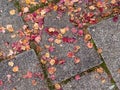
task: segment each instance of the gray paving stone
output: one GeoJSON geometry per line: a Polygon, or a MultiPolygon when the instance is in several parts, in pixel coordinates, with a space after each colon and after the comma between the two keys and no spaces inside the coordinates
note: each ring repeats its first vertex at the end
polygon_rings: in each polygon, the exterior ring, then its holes
{"type": "Polygon", "coordinates": [[[80,80],[74,80],[76,79],[72,80],[66,84],[64,85],[62,85],[63,90],[114,90],[114,88],[110,88],[113,86],[114,87],[110,82],[110,78],[108,78],[107,74],[105,72],[101,74],[100,74],[96,72],[92,72],[92,73],[87,74],[81,77],[80,80]],[[105,82],[103,84],[103,80],[104,78],[105,82]]]}
{"type": "Polygon", "coordinates": [[[2,61],[0,64],[0,80],[4,81],[3,82],[3,85],[0,86],[0,90],[13,90],[13,87],[16,90],[48,90],[48,88],[46,87],[43,75],[42,70],[40,66],[39,61],[37,58],[36,54],[35,54],[34,50],[31,50],[24,52],[16,56],[14,59],[2,61]],[[31,72],[32,73],[32,77],[31,78],[23,77],[25,76],[27,72],[31,72]],[[18,66],[19,70],[18,72],[13,72],[13,67],[15,66],[18,66]],[[14,63],[14,66],[12,67],[7,63],[12,62],[14,63]],[[9,79],[8,80],[7,75],[11,75],[11,78],[9,79]],[[33,80],[34,86],[32,83],[33,80]],[[35,83],[34,81],[35,79],[35,83]],[[35,84],[36,82],[36,86],[35,84]]]}
{"type": "Polygon", "coordinates": [[[97,47],[102,48],[103,52],[102,51],[102,55],[111,73],[119,88],[120,90],[120,76],[119,72],[120,66],[120,55],[119,57],[120,53],[120,30],[119,32],[120,28],[120,16],[119,19],[117,22],[113,22],[112,18],[105,20],[95,25],[90,27],[89,30],[92,35],[95,42],[97,46],[97,47]]]}
{"type": "MultiPolygon", "coordinates": [[[[42,39],[40,45],[43,49],[45,45],[53,45],[55,48],[56,49],[52,52],[50,52],[50,58],[52,58],[57,57],[56,62],[59,62],[61,60],[65,60],[65,63],[63,64],[56,64],[52,66],[56,68],[56,70],[55,74],[54,74],[56,78],[56,79],[52,81],[55,82],[59,82],[72,76],[76,74],[84,71],[100,64],[101,62],[101,61],[98,55],[94,49],[88,49],[83,39],[83,37],[80,37],[80,38],[75,35],[71,34],[73,33],[69,31],[64,35],[63,34],[63,38],[65,36],[71,37],[72,39],[72,37],[77,38],[75,39],[79,41],[75,43],[66,43],[62,42],[61,44],[57,44],[53,42],[53,43],[48,42],[48,38],[52,37],[53,36],[49,36],[45,31],[45,29],[42,34],[42,39]],[[76,53],[75,54],[76,57],[80,58],[80,63],[76,64],[74,62],[74,58],[71,58],[67,57],[67,53],[70,51],[73,51],[73,48],[78,45],[80,46],[80,51],[79,51],[76,53]]],[[[58,33],[60,28],[63,28],[67,26],[70,28],[75,27],[69,22],[69,18],[66,13],[61,18],[60,20],[56,18],[56,12],[51,12],[50,14],[49,12],[45,18],[44,26],[47,27],[53,27],[58,29],[58,33]]],[[[47,52],[49,52],[48,49],[44,49],[42,53],[40,54],[44,55],[47,52]]],[[[49,64],[46,66],[51,67],[51,65],[49,64]]],[[[51,75],[48,76],[51,77],[51,75]]]]}
{"type": "Polygon", "coordinates": [[[0,49],[4,51],[6,55],[8,51],[9,53],[9,49],[11,49],[11,44],[16,41],[18,40],[17,31],[21,29],[24,24],[24,22],[23,22],[21,17],[18,15],[18,13],[15,7],[14,6],[13,2],[9,2],[8,0],[0,0],[0,27],[2,27],[6,28],[7,25],[11,24],[13,26],[14,32],[12,32],[12,33],[5,29],[5,33],[0,32],[0,49]],[[14,10],[12,9],[16,10],[15,13],[16,11],[15,15],[10,15],[9,11],[12,10],[14,10]],[[17,35],[16,36],[15,38],[10,37],[13,35],[17,35]],[[8,47],[4,44],[7,43],[9,44],[8,47]]]}

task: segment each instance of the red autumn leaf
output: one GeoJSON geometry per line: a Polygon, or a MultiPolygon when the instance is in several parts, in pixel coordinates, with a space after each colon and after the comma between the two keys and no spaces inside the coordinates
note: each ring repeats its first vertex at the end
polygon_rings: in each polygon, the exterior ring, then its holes
{"type": "Polygon", "coordinates": [[[49,28],[46,28],[45,30],[47,34],[49,34],[51,36],[57,36],[59,33],[56,31],[51,31],[50,33],[49,28]]]}
{"type": "Polygon", "coordinates": [[[62,59],[60,60],[59,60],[58,64],[64,64],[66,62],[64,61],[66,60],[62,59]]]}
{"type": "Polygon", "coordinates": [[[67,57],[71,58],[74,57],[74,53],[72,52],[68,52],[67,55],[67,57]]]}
{"type": "Polygon", "coordinates": [[[62,40],[64,42],[69,43],[73,43],[77,40],[75,38],[65,37],[63,37],[62,40]]]}
{"type": "Polygon", "coordinates": [[[114,16],[113,19],[114,22],[117,22],[118,20],[118,16],[114,16]]]}

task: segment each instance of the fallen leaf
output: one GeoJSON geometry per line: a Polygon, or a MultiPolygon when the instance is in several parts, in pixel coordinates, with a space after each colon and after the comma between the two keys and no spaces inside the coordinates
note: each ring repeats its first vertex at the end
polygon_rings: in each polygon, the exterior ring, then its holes
{"type": "Polygon", "coordinates": [[[68,52],[67,55],[67,57],[71,58],[74,57],[74,53],[72,52],[68,52]]]}
{"type": "Polygon", "coordinates": [[[35,86],[37,85],[37,81],[36,80],[32,80],[32,85],[35,86]]]}
{"type": "Polygon", "coordinates": [[[9,63],[8,61],[8,65],[12,67],[14,66],[14,64],[11,60],[9,63]]]}
{"type": "Polygon", "coordinates": [[[26,13],[30,10],[29,9],[28,7],[24,7],[23,10],[24,13],[26,13]]]}
{"type": "Polygon", "coordinates": [[[91,35],[90,34],[86,34],[84,38],[85,41],[89,41],[91,39],[91,35]]]}
{"type": "Polygon", "coordinates": [[[65,34],[66,32],[66,28],[61,28],[63,29],[60,29],[61,34],[65,34]]]}
{"type": "Polygon", "coordinates": [[[88,42],[87,45],[88,48],[93,48],[93,43],[92,42],[88,42]]]}
{"type": "Polygon", "coordinates": [[[39,27],[38,23],[34,23],[33,28],[35,29],[39,29],[39,27]]]}
{"type": "Polygon", "coordinates": [[[99,47],[97,51],[100,55],[102,53],[102,49],[100,48],[99,47]]]}
{"type": "Polygon", "coordinates": [[[19,71],[19,67],[18,66],[14,66],[12,70],[14,72],[18,72],[19,71]]]}
{"type": "Polygon", "coordinates": [[[23,75],[23,78],[32,78],[32,74],[33,76],[32,72],[28,71],[26,75],[23,75]]]}
{"type": "Polygon", "coordinates": [[[3,85],[3,81],[1,79],[0,81],[0,86],[2,86],[3,85]]]}
{"type": "Polygon", "coordinates": [[[54,67],[49,67],[48,70],[49,74],[54,74],[56,72],[56,68],[54,67]]]}
{"type": "Polygon", "coordinates": [[[107,82],[106,81],[105,78],[102,78],[101,81],[103,83],[107,82]]]}
{"type": "Polygon", "coordinates": [[[40,43],[41,39],[40,35],[38,35],[35,39],[36,42],[39,43],[40,43]]]}
{"type": "Polygon", "coordinates": [[[80,62],[80,58],[75,57],[74,59],[74,63],[77,64],[80,62]]]}
{"type": "Polygon", "coordinates": [[[75,46],[73,51],[76,52],[78,52],[80,50],[80,46],[76,45],[78,46],[75,46]]]}
{"type": "Polygon", "coordinates": [[[78,33],[79,36],[83,36],[83,30],[79,30],[78,33]]]}
{"type": "Polygon", "coordinates": [[[54,60],[56,59],[51,59],[49,63],[51,64],[49,65],[54,65],[56,61],[54,60]]]}
{"type": "Polygon", "coordinates": [[[47,62],[48,61],[42,59],[40,60],[42,64],[46,64],[47,62]]]}
{"type": "Polygon", "coordinates": [[[60,44],[62,41],[60,39],[56,39],[53,41],[57,44],[60,44]]]}
{"type": "Polygon", "coordinates": [[[46,54],[45,52],[45,57],[49,58],[50,57],[50,53],[48,51],[46,54]]]}
{"type": "Polygon", "coordinates": [[[13,9],[9,11],[10,15],[13,15],[17,12],[13,9]]]}
{"type": "Polygon", "coordinates": [[[9,74],[7,75],[7,79],[10,83],[11,79],[10,81],[11,78],[11,75],[9,74]]]}
{"type": "Polygon", "coordinates": [[[103,68],[101,67],[99,68],[97,68],[96,71],[97,72],[101,74],[104,72],[103,68]]]}
{"type": "Polygon", "coordinates": [[[79,80],[80,79],[80,75],[76,75],[75,78],[75,80],[79,80]]]}
{"type": "Polygon", "coordinates": [[[6,28],[9,32],[13,32],[14,30],[12,25],[10,24],[6,26],[6,28]]]}
{"type": "Polygon", "coordinates": [[[56,83],[55,85],[55,89],[60,90],[61,87],[60,84],[56,83]]]}

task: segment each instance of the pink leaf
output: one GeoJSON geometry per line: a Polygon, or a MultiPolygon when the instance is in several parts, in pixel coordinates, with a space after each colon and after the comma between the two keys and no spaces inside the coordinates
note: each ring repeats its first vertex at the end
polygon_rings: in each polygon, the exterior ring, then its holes
{"type": "Polygon", "coordinates": [[[75,78],[75,80],[79,80],[80,79],[80,75],[76,75],[75,78]]]}
{"type": "Polygon", "coordinates": [[[23,78],[32,78],[32,72],[28,71],[26,75],[23,76],[23,78]]]}
{"type": "Polygon", "coordinates": [[[0,81],[0,86],[2,86],[3,85],[3,81],[1,79],[0,81]]]}

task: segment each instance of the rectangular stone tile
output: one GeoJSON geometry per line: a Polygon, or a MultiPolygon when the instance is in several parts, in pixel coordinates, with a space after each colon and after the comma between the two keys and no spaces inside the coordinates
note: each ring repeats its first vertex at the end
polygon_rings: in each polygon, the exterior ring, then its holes
{"type": "Polygon", "coordinates": [[[100,74],[96,72],[92,72],[90,73],[89,73],[79,78],[81,79],[77,80],[74,79],[72,80],[71,81],[64,85],[62,85],[62,89],[65,90],[114,90],[114,86],[111,84],[110,79],[105,72],[101,74],[100,74]]]}
{"type": "Polygon", "coordinates": [[[31,50],[24,52],[16,56],[14,56],[16,57],[10,60],[7,60],[0,62],[0,90],[14,90],[12,89],[19,90],[47,90],[49,89],[45,86],[47,86],[45,82],[41,67],[40,66],[39,60],[38,60],[36,55],[34,51],[35,50],[31,50]]]}
{"type": "Polygon", "coordinates": [[[19,40],[18,37],[19,39],[18,34],[18,30],[21,30],[23,25],[24,25],[24,23],[22,19],[19,15],[16,8],[14,6],[13,2],[11,2],[8,0],[0,0],[0,50],[4,52],[5,56],[7,56],[7,53],[8,55],[10,49],[12,49],[12,43],[17,41],[19,40]],[[9,32],[11,31],[7,29],[7,25],[12,25],[13,31],[14,32],[9,32]],[[12,9],[12,13],[13,15],[10,14],[10,12],[12,9]]]}
{"type": "Polygon", "coordinates": [[[92,35],[93,38],[98,48],[102,48],[103,52],[102,51],[102,55],[106,64],[107,64],[107,66],[109,69],[115,81],[119,88],[120,90],[120,75],[119,71],[120,67],[120,17],[118,17],[118,21],[117,22],[113,22],[113,18],[107,19],[108,20],[104,20],[99,23],[95,25],[90,27],[89,30],[92,35]]]}
{"type": "Polygon", "coordinates": [[[90,49],[87,47],[85,42],[84,41],[83,37],[79,37],[79,36],[72,33],[71,30],[74,27],[76,29],[69,21],[69,16],[68,18],[67,14],[63,14],[63,15],[60,19],[56,18],[57,14],[56,12],[49,12],[45,18],[44,22],[44,26],[45,26],[43,30],[40,45],[42,49],[43,49],[41,53],[42,57],[42,61],[47,61],[48,72],[50,73],[49,76],[49,77],[53,79],[53,82],[59,82],[72,76],[91,68],[100,64],[101,63],[102,63],[98,55],[94,49],[95,48],[90,49]],[[64,34],[62,34],[60,33],[60,29],[65,29],[66,27],[66,25],[69,30],[64,34]],[[55,29],[55,33],[52,34],[48,32],[45,31],[47,30],[51,30],[49,29],[53,30],[55,29]],[[65,37],[73,40],[69,41],[71,42],[65,40],[65,42],[64,43],[63,37],[65,37]],[[62,39],[56,39],[58,38],[57,37],[57,36],[62,35],[62,39]],[[50,38],[55,40],[52,41],[48,41],[51,39],[50,38]],[[76,50],[75,52],[75,48],[78,48],[77,52],[76,50]],[[53,35],[57,33],[60,35],[55,35],[53,35]],[[59,40],[60,40],[61,43],[59,43],[59,40]],[[72,57],[71,54],[74,54],[72,57]],[[50,50],[54,49],[53,50],[53,51],[50,50]],[[48,29],[46,29],[47,27],[48,29]],[[53,78],[54,77],[56,78],[53,78]]]}

